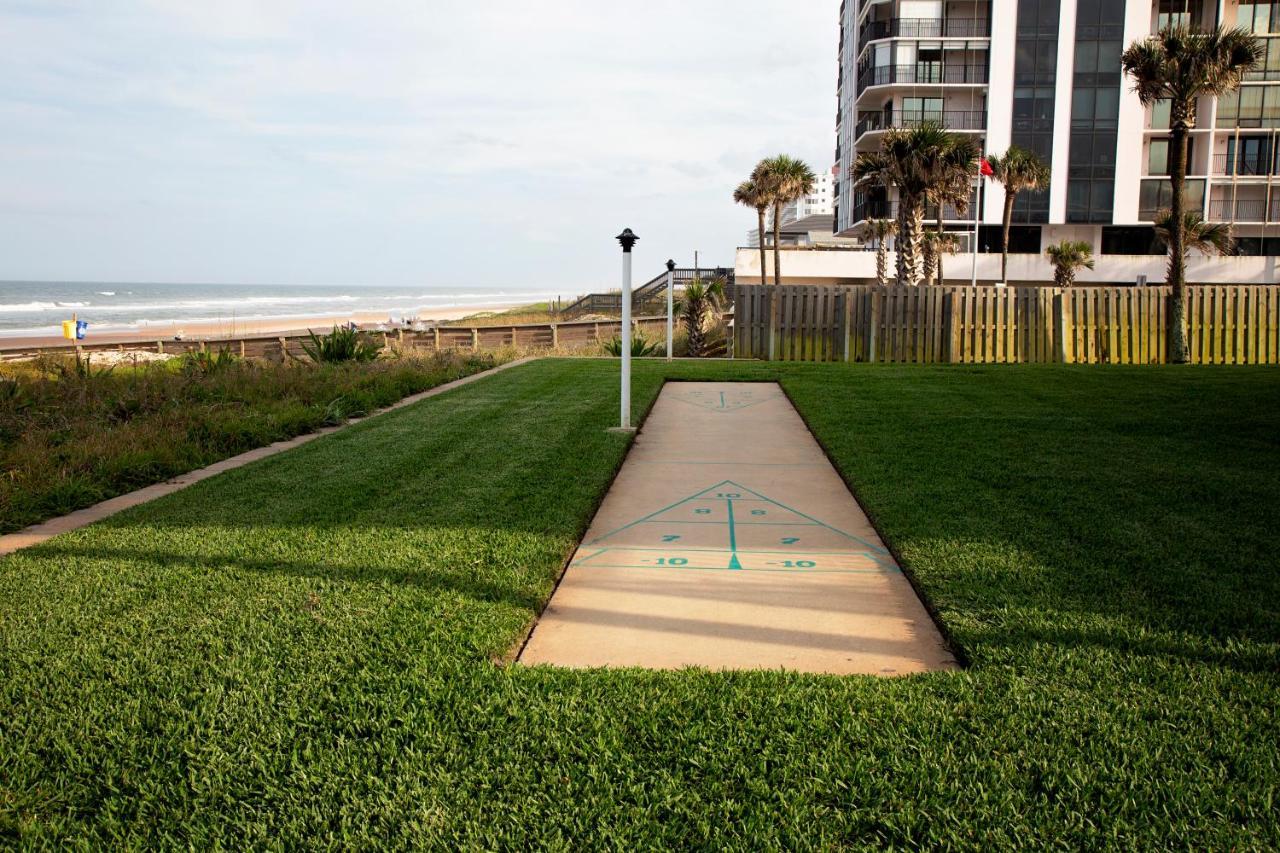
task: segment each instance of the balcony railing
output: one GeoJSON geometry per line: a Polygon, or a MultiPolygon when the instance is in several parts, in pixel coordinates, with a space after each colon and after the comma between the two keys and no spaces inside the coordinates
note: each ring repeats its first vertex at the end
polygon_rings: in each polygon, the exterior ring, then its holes
{"type": "Polygon", "coordinates": [[[858,43],[860,47],[870,41],[889,38],[969,38],[988,37],[990,33],[990,20],[983,18],[895,18],[882,21],[868,21],[861,29],[858,43]]]}
{"type": "Polygon", "coordinates": [[[1228,199],[1210,200],[1208,208],[1208,220],[1215,222],[1280,222],[1280,197],[1271,200],[1270,205],[1266,200],[1254,199],[1232,201],[1228,199]]]}
{"type": "Polygon", "coordinates": [[[860,70],[858,76],[858,87],[859,95],[866,87],[896,84],[938,85],[951,84],[986,84],[988,80],[988,64],[945,65],[937,63],[917,63],[906,65],[869,66],[860,70]]]}
{"type": "Polygon", "coordinates": [[[1213,156],[1213,170],[1212,174],[1220,176],[1255,176],[1280,175],[1280,164],[1274,163],[1271,158],[1264,156],[1233,155],[1220,154],[1213,156]]]}
{"type": "Polygon", "coordinates": [[[1247,82],[1262,81],[1273,81],[1280,80],[1280,69],[1272,69],[1262,68],[1244,72],[1242,79],[1247,82]]]}
{"type": "Polygon", "coordinates": [[[949,130],[983,130],[986,125],[986,113],[982,111],[944,110],[924,110],[922,111],[897,111],[887,115],[882,111],[867,111],[859,114],[859,120],[855,128],[855,140],[869,132],[886,130],[890,128],[912,128],[927,123],[938,124],[949,130]]]}
{"type": "MultiPolygon", "coordinates": [[[[871,219],[895,219],[898,214],[898,202],[873,199],[854,204],[852,222],[856,223],[871,219]]],[[[943,221],[972,222],[974,217],[974,207],[976,200],[971,198],[969,207],[963,217],[951,204],[943,207],[943,221]]],[[[936,222],[938,215],[938,206],[928,206],[923,219],[927,222],[936,222]]]]}

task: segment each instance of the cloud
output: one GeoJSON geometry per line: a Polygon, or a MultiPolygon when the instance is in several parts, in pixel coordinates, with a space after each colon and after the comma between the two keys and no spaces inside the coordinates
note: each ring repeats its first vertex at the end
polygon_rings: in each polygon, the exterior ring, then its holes
{"type": "Polygon", "coordinates": [[[515,276],[554,278],[569,290],[593,285],[614,260],[608,237],[627,223],[663,258],[701,248],[705,257],[727,264],[754,216],[728,201],[732,187],[762,155],[789,150],[825,170],[832,160],[837,9],[821,0],[782,4],[767,0],[602,4],[598,0],[378,2],[114,2],[0,2],[0,34],[11,49],[0,57],[0,119],[15,130],[0,141],[0,182],[22,188],[22,205],[1,206],[0,233],[0,277],[278,280],[282,271],[308,282],[388,280],[442,285],[481,274],[499,283],[515,276]],[[467,247],[485,243],[498,228],[504,233],[479,269],[467,247]],[[34,205],[42,211],[39,221],[19,218],[34,205]],[[157,242],[163,250],[138,254],[136,247],[157,242]],[[56,224],[59,205],[67,208],[69,225],[56,224]],[[71,238],[76,252],[54,251],[71,238]]]}

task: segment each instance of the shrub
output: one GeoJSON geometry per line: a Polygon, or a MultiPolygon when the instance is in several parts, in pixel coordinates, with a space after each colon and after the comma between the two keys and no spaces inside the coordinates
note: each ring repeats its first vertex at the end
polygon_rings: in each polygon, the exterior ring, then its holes
{"type": "MultiPolygon", "coordinates": [[[[631,356],[635,358],[655,356],[664,352],[664,340],[651,340],[637,331],[631,338],[631,356]]],[[[605,353],[614,357],[621,357],[623,349],[623,343],[621,337],[616,336],[602,343],[602,347],[605,353]]]]}
{"type": "Polygon", "coordinates": [[[0,367],[0,526],[3,534],[266,444],[374,411],[412,394],[493,366],[498,361],[490,355],[448,353],[373,361],[350,360],[314,369],[292,362],[281,364],[246,361],[230,354],[205,355],[103,371],[56,359],[0,367]]]}
{"type": "Polygon", "coordinates": [[[361,338],[355,328],[334,326],[331,333],[318,337],[314,331],[309,330],[309,341],[302,344],[305,353],[314,363],[365,362],[376,360],[381,349],[370,340],[361,338]]]}

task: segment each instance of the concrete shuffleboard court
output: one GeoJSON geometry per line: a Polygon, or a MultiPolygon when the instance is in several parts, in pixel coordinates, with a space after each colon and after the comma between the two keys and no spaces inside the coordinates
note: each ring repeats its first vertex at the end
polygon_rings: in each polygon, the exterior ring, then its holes
{"type": "Polygon", "coordinates": [[[919,598],[781,388],[773,383],[671,383],[667,383],[519,659],[525,664],[662,668],[775,669],[842,674],[901,674],[954,668],[956,663],[919,598]]]}

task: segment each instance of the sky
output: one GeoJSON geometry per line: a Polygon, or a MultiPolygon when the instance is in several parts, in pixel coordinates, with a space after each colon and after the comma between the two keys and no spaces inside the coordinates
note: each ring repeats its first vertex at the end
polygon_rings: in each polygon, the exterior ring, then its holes
{"type": "Polygon", "coordinates": [[[619,250],[613,237],[628,226],[640,236],[634,261],[641,281],[657,273],[669,256],[689,266],[696,248],[704,264],[730,265],[756,214],[732,204],[731,191],[761,157],[784,152],[801,157],[820,173],[833,165],[838,0],[522,0],[191,0],[0,0],[0,279],[325,284],[544,286],[572,291],[618,284],[619,250]]]}

